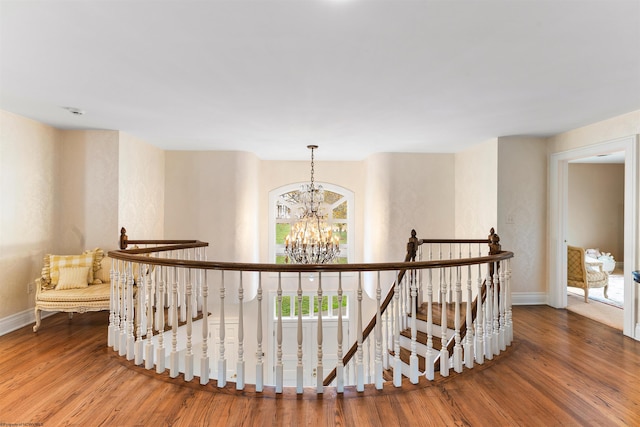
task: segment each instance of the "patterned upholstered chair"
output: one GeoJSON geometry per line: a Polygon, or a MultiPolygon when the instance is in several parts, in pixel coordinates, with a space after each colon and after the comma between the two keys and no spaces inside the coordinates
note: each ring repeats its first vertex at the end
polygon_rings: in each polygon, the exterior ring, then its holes
{"type": "Polygon", "coordinates": [[[45,255],[44,260],[44,265],[41,276],[36,280],[35,313],[35,324],[33,328],[34,333],[39,329],[41,322],[41,311],[59,311],[69,313],[70,319],[74,313],[82,313],[90,311],[110,310],[110,260],[101,249],[95,249],[79,255],[45,255]]]}
{"type": "Polygon", "coordinates": [[[585,295],[585,302],[588,302],[589,288],[599,288],[604,287],[604,296],[608,299],[608,274],[602,268],[602,262],[589,262],[585,261],[585,249],[568,245],[567,251],[567,286],[584,289],[585,295]]]}

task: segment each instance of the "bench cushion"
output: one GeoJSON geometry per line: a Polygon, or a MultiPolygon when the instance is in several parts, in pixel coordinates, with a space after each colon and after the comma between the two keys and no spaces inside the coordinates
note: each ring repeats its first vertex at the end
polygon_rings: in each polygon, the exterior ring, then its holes
{"type": "Polygon", "coordinates": [[[38,301],[55,302],[77,302],[100,301],[110,301],[110,283],[102,283],[100,284],[90,285],[84,288],[75,289],[53,290],[42,290],[38,296],[38,301]]]}

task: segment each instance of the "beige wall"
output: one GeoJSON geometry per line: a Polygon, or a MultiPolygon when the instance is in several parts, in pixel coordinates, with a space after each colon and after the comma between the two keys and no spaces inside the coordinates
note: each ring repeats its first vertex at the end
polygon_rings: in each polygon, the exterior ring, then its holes
{"type": "Polygon", "coordinates": [[[610,252],[617,261],[623,261],[624,249],[624,164],[569,164],[568,235],[568,244],[585,248],[598,248],[604,252],[610,252]]]}
{"type": "Polygon", "coordinates": [[[60,132],[53,128],[20,116],[0,110],[0,193],[2,197],[0,208],[0,319],[21,312],[33,306],[33,294],[27,294],[27,285],[41,272],[43,255],[54,248],[56,243],[57,196],[61,183],[58,172],[59,158],[60,132]]]}
{"type": "Polygon", "coordinates": [[[165,182],[165,155],[164,151],[128,134],[119,132],[119,150],[114,159],[120,167],[114,176],[116,179],[114,187],[117,195],[116,203],[112,206],[118,206],[115,227],[109,226],[110,247],[115,249],[120,227],[125,227],[129,237],[136,239],[159,239],[164,235],[164,204],[165,182]]]}
{"type": "Polygon", "coordinates": [[[492,139],[455,154],[455,237],[463,239],[468,238],[481,238],[487,236],[491,228],[495,228],[499,231],[497,221],[498,187],[498,139],[492,139]]]}
{"type": "Polygon", "coordinates": [[[365,225],[364,244],[365,262],[377,262],[398,261],[404,258],[406,251],[406,245],[412,229],[416,230],[419,238],[443,238],[452,236],[455,228],[454,209],[455,204],[454,191],[455,171],[453,154],[415,154],[381,153],[370,156],[366,161],[367,180],[364,194],[356,194],[356,197],[364,197],[366,212],[363,221],[365,225]]]}
{"type": "Polygon", "coordinates": [[[256,171],[248,168],[253,166],[255,155],[249,153],[229,152],[168,151],[165,155],[165,238],[190,239],[197,239],[211,243],[208,253],[209,260],[248,262],[258,261],[253,257],[253,249],[259,245],[257,232],[251,218],[247,219],[248,214],[255,217],[255,179],[256,171]],[[237,238],[237,236],[251,236],[250,240],[237,238]]]}
{"type": "Polygon", "coordinates": [[[60,201],[60,216],[56,226],[59,231],[59,245],[56,251],[63,254],[79,253],[86,249],[98,247],[113,249],[117,247],[118,219],[117,209],[118,203],[118,147],[119,131],[75,131],[61,131],[60,160],[60,176],[62,184],[57,196],[60,201]]]}
{"type": "Polygon", "coordinates": [[[546,292],[547,204],[547,143],[545,139],[532,137],[500,137],[498,141],[497,231],[501,239],[503,249],[514,252],[515,256],[512,262],[512,291],[521,295],[516,298],[516,302],[525,302],[533,296],[534,300],[546,292]],[[521,296],[523,301],[517,301],[521,296]]]}

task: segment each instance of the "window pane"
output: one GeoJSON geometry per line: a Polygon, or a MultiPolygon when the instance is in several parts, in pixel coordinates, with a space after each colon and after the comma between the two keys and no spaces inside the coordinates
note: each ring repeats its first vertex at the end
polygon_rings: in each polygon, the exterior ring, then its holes
{"type": "Polygon", "coordinates": [[[287,223],[276,223],[276,244],[284,244],[285,242],[285,238],[290,232],[291,228],[291,224],[287,223]]]}
{"type": "Polygon", "coordinates": [[[345,201],[339,205],[335,208],[333,210],[333,218],[336,219],[347,219],[347,201],[345,201]]]}
{"type": "Polygon", "coordinates": [[[289,317],[291,314],[291,298],[288,296],[283,296],[282,299],[282,316],[285,317],[289,317]]]}
{"type": "MultiPolygon", "coordinates": [[[[310,312],[310,297],[308,296],[303,296],[302,299],[302,313],[303,317],[308,317],[310,312]]],[[[298,300],[296,295],[295,300],[296,308],[294,313],[297,318],[299,311],[300,307],[298,305],[298,300]]]]}
{"type": "MultiPolygon", "coordinates": [[[[339,311],[338,311],[340,308],[338,296],[337,295],[332,297],[332,301],[333,315],[334,317],[338,317],[339,311]]],[[[347,296],[343,294],[342,303],[342,313],[343,317],[347,317],[347,309],[348,305],[347,300],[347,296]]]]}
{"type": "Polygon", "coordinates": [[[286,255],[276,255],[276,264],[286,264],[286,255]]]}
{"type": "Polygon", "coordinates": [[[327,204],[331,205],[335,203],[343,197],[341,194],[330,191],[325,189],[324,192],[324,199],[327,204]]]}
{"type": "Polygon", "coordinates": [[[348,228],[346,223],[335,223],[332,225],[333,229],[333,233],[339,236],[339,241],[341,245],[347,244],[348,239],[347,238],[348,232],[348,228]]]}

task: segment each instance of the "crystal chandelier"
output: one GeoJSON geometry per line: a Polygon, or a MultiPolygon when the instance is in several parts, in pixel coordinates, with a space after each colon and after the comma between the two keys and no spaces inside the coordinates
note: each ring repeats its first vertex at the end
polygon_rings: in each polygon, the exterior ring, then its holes
{"type": "Polygon", "coordinates": [[[311,177],[310,184],[301,186],[299,193],[300,212],[298,221],[291,226],[290,232],[285,239],[286,262],[301,264],[321,264],[333,262],[340,251],[339,246],[339,235],[333,235],[331,226],[326,223],[326,215],[322,214],[324,199],[324,190],[321,185],[316,188],[314,184],[314,150],[318,148],[317,144],[306,147],[311,149],[311,177]]]}

